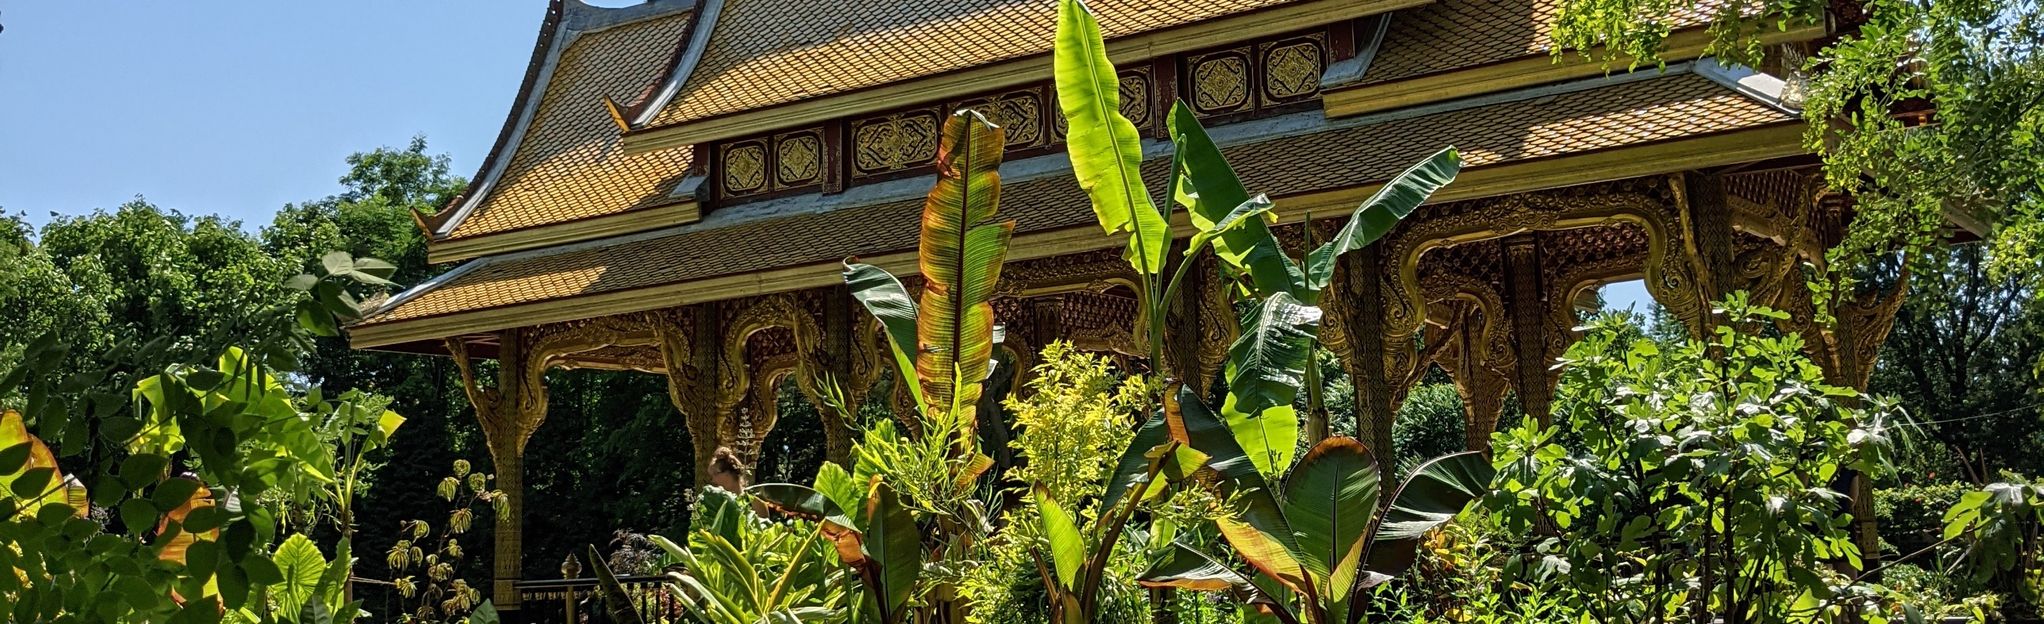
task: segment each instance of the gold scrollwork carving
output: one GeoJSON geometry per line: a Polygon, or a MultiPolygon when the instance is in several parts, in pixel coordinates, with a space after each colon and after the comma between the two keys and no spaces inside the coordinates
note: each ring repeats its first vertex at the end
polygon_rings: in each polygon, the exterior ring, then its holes
{"type": "Polygon", "coordinates": [[[767,189],[767,153],[762,141],[752,140],[733,143],[723,146],[721,164],[723,171],[724,190],[731,195],[743,195],[757,193],[767,189]]]}
{"type": "Polygon", "coordinates": [[[1044,120],[1044,100],[1039,89],[1032,88],[963,102],[956,105],[954,109],[970,109],[978,111],[987,117],[989,121],[1004,129],[1007,149],[1030,148],[1048,143],[1049,132],[1044,120]]]}
{"type": "Polygon", "coordinates": [[[1202,115],[1216,115],[1244,111],[1252,108],[1248,57],[1244,48],[1191,56],[1188,60],[1193,109],[1202,115]]]}
{"type": "Polygon", "coordinates": [[[815,129],[777,135],[774,140],[775,146],[776,167],[775,188],[782,189],[814,185],[820,182],[823,158],[821,136],[815,129]]]}
{"type": "Polygon", "coordinates": [[[856,174],[864,176],[894,172],[932,162],[936,156],[939,121],[936,109],[923,109],[884,116],[862,119],[854,122],[852,133],[854,170],[856,174]]]}
{"type": "Polygon", "coordinates": [[[1267,102],[1282,103],[1310,99],[1319,93],[1320,77],[1325,67],[1324,45],[1319,34],[1294,39],[1263,44],[1261,58],[1263,66],[1262,94],[1267,102]]]}

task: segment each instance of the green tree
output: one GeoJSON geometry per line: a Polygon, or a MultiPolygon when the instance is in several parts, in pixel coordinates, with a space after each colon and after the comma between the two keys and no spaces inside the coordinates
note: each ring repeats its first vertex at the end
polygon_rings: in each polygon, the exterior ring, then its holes
{"type": "Polygon", "coordinates": [[[2020,282],[1991,277],[1991,251],[1980,246],[1961,246],[1928,254],[1920,263],[1870,385],[1874,393],[1897,398],[1921,425],[1921,453],[1932,460],[1904,467],[1912,478],[1939,471],[1979,484],[1995,479],[2001,470],[2014,470],[2035,475],[2044,467],[2035,450],[2044,440],[2044,418],[2035,407],[2040,384],[2030,368],[2044,353],[2044,311],[2035,306],[2037,291],[2020,282]]]}
{"type": "Polygon", "coordinates": [[[1847,4],[1860,14],[1842,14],[1847,29],[1798,68],[1792,59],[1770,58],[1754,35],[1791,22],[1822,22],[1833,3],[1816,0],[1764,0],[1733,2],[1694,0],[1566,0],[1554,28],[1557,42],[1570,49],[1604,48],[1592,53],[1612,62],[1626,57],[1654,61],[1679,14],[1714,11],[1715,41],[1708,52],[1760,66],[1779,61],[1810,75],[1802,104],[1810,126],[1805,143],[1822,157],[1828,185],[1855,197],[1857,214],[1845,244],[1833,253],[1846,265],[1898,246],[1921,250],[1937,245],[1951,216],[1982,222],[1992,231],[1994,275],[2044,273],[2044,113],[2044,14],[2036,0],[1873,0],[1847,4]]]}

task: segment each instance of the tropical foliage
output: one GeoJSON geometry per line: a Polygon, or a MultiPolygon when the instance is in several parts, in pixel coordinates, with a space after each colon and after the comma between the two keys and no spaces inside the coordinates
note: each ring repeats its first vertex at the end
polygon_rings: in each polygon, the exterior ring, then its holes
{"type": "Polygon", "coordinates": [[[1853,471],[1878,473],[1891,453],[1891,413],[1848,389],[1827,386],[1795,336],[1769,337],[1747,332],[1780,313],[1748,305],[1736,294],[1714,311],[1728,320],[1711,339],[1664,346],[1644,338],[1614,342],[1631,331],[1608,320],[1594,327],[1562,357],[1564,370],[1551,428],[1532,421],[1495,437],[1498,492],[1488,506],[1508,533],[1541,535],[1507,566],[1508,575],[1562,578],[1580,599],[1576,609],[1600,621],[1667,621],[1714,616],[1733,622],[1833,621],[1840,616],[1879,621],[1903,616],[1858,583],[1862,560],[1837,486],[1853,471]]]}

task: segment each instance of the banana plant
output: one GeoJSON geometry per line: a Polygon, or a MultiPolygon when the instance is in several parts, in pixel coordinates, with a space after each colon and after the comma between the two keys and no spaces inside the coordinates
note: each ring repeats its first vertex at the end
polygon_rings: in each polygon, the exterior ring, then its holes
{"type": "Polygon", "coordinates": [[[936,162],[938,180],[926,198],[919,245],[919,267],[923,281],[920,301],[913,300],[897,278],[876,266],[847,261],[844,278],[853,295],[882,323],[901,373],[922,412],[937,408],[968,415],[978,400],[992,360],[994,325],[990,302],[1015,225],[1014,221],[995,221],[1000,189],[998,169],[1003,155],[1006,133],[977,112],[966,108],[953,115],[945,123],[936,162]]]}
{"type": "Polygon", "coordinates": [[[840,562],[855,572],[864,588],[858,611],[869,621],[891,624],[907,622],[912,611],[910,602],[923,567],[922,535],[910,509],[902,503],[900,496],[879,475],[871,478],[860,495],[848,476],[833,464],[826,464],[818,479],[818,488],[782,483],[754,485],[746,491],[780,513],[817,523],[817,534],[831,543],[840,562]]]}
{"type": "Polygon", "coordinates": [[[1282,490],[1273,487],[1225,425],[1192,395],[1181,394],[1177,407],[1188,443],[1205,456],[1221,492],[1240,506],[1236,514],[1216,520],[1221,534],[1238,555],[1289,596],[1276,593],[1211,556],[1183,543],[1173,544],[1171,553],[1138,579],[1144,586],[1232,592],[1288,624],[1354,624],[1361,621],[1365,591],[1409,567],[1417,540],[1427,531],[1449,520],[1485,492],[1494,473],[1488,460],[1476,452],[1453,454],[1425,462],[1391,494],[1389,505],[1379,505],[1382,489],[1373,456],[1364,443],[1348,437],[1331,437],[1313,446],[1281,482],[1282,490]]]}

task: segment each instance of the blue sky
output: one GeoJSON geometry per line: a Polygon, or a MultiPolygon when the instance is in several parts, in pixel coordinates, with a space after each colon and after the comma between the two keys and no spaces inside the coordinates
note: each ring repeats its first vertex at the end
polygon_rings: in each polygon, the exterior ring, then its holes
{"type": "Polygon", "coordinates": [[[524,70],[547,0],[144,1],[0,0],[0,183],[0,211],[23,213],[38,226],[53,212],[72,215],[117,206],[139,194],[161,206],[193,214],[221,214],[260,228],[282,204],[322,197],[337,191],[345,155],[386,145],[403,146],[414,134],[426,134],[433,151],[451,154],[456,173],[470,176],[493,141],[524,70]]]}
{"type": "MultiPolygon", "coordinates": [[[[426,134],[433,152],[450,154],[457,174],[470,176],[493,142],[524,71],[547,0],[364,0],[297,2],[239,0],[92,2],[73,0],[0,0],[0,183],[0,210],[25,214],[32,224],[44,224],[51,213],[80,214],[116,206],[140,194],[159,206],[192,214],[220,214],[259,229],[282,205],[336,193],[346,154],[382,146],[403,146],[414,134],[426,134]]],[[[1637,281],[1608,287],[1607,302],[1618,309],[1643,304],[1647,295],[1637,281]]],[[[598,5],[632,4],[632,0],[601,0],[598,5]]]]}

